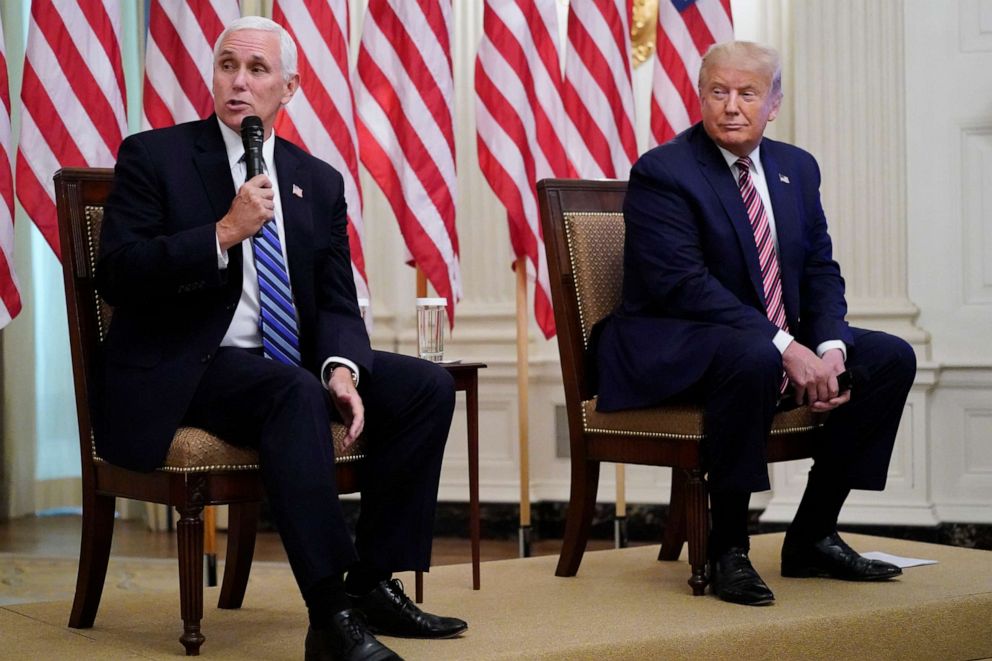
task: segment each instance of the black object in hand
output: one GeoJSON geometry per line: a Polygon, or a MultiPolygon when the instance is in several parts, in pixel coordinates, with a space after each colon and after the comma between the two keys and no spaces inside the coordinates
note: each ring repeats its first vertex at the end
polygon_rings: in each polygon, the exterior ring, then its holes
{"type": "MultiPolygon", "coordinates": [[[[247,116],[242,121],[240,131],[245,152],[246,173],[246,182],[264,171],[263,164],[262,148],[264,139],[264,129],[261,118],[257,116],[247,116]]],[[[255,238],[261,238],[261,229],[255,234],[255,238]]]]}
{"type": "Polygon", "coordinates": [[[262,147],[264,139],[264,131],[262,120],[257,116],[246,116],[242,122],[240,131],[245,151],[245,159],[247,171],[246,181],[263,172],[263,166],[262,147]]]}

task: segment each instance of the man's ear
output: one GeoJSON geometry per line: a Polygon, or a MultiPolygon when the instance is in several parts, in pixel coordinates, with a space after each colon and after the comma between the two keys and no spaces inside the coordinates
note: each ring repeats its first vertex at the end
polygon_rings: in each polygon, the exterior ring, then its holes
{"type": "Polygon", "coordinates": [[[772,107],[768,117],[768,121],[774,121],[779,113],[781,104],[783,97],[783,93],[779,92],[772,101],[772,107]]]}
{"type": "Polygon", "coordinates": [[[298,89],[300,80],[299,74],[295,74],[286,82],[286,91],[281,100],[281,105],[286,106],[298,89]]]}

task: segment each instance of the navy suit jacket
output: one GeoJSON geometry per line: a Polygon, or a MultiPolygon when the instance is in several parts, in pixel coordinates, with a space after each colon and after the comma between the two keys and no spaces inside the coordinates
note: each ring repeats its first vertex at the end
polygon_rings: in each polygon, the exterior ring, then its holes
{"type": "MultiPolygon", "coordinates": [[[[626,227],[622,305],[595,329],[593,347],[599,383],[598,409],[608,411],[654,405],[689,388],[702,377],[728,327],[771,340],[778,330],[765,315],[763,286],[753,232],[735,178],[717,146],[698,123],[669,142],[645,153],[632,168],[624,209],[626,227]]],[[[845,316],[844,283],[835,260],[819,195],[820,173],[814,157],[797,147],[765,138],[761,144],[761,160],[769,191],[777,233],[784,302],[790,331],[800,343],[814,349],[820,342],[839,339],[854,344],[845,316]]]]}
{"type": "MultiPolygon", "coordinates": [[[[227,269],[217,269],[215,224],[228,210],[236,192],[223,139],[215,116],[203,120],[132,135],[120,146],[113,187],[105,208],[97,273],[98,292],[115,309],[99,362],[94,413],[98,454],[113,463],[138,470],[151,470],[161,464],[203,373],[229,327],[242,290],[242,246],[231,247],[227,269]]],[[[335,169],[288,142],[277,138],[273,155],[279,183],[290,278],[299,319],[303,367],[317,375],[323,361],[333,355],[348,357],[367,373],[372,370],[372,349],[358,310],[350,259],[342,176],[335,169]]]]}

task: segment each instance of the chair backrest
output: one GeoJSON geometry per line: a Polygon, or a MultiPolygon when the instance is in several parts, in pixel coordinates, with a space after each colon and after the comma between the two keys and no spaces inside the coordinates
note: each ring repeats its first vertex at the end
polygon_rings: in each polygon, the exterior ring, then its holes
{"type": "Polygon", "coordinates": [[[617,307],[621,299],[623,266],[624,230],[622,208],[627,185],[625,181],[603,180],[545,179],[537,184],[540,208],[566,396],[570,410],[593,396],[585,368],[585,352],[593,326],[617,307]]]}
{"type": "Polygon", "coordinates": [[[106,334],[113,310],[98,295],[95,285],[95,268],[98,255],[104,205],[109,194],[113,178],[113,170],[108,168],[66,168],[58,171],[54,178],[68,321],[80,439],[80,445],[84,477],[92,463],[92,434],[87,386],[92,380],[97,351],[106,334]]]}

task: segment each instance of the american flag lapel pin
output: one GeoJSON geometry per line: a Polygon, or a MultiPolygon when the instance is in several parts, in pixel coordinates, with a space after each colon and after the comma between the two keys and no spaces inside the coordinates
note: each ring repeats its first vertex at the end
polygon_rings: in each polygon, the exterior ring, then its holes
{"type": "Polygon", "coordinates": [[[302,199],[303,197],[303,189],[298,186],[299,185],[293,184],[292,189],[292,194],[302,199]]]}
{"type": "Polygon", "coordinates": [[[791,182],[790,181],[789,177],[785,175],[780,173],[778,176],[781,183],[789,184],[791,182]]]}

